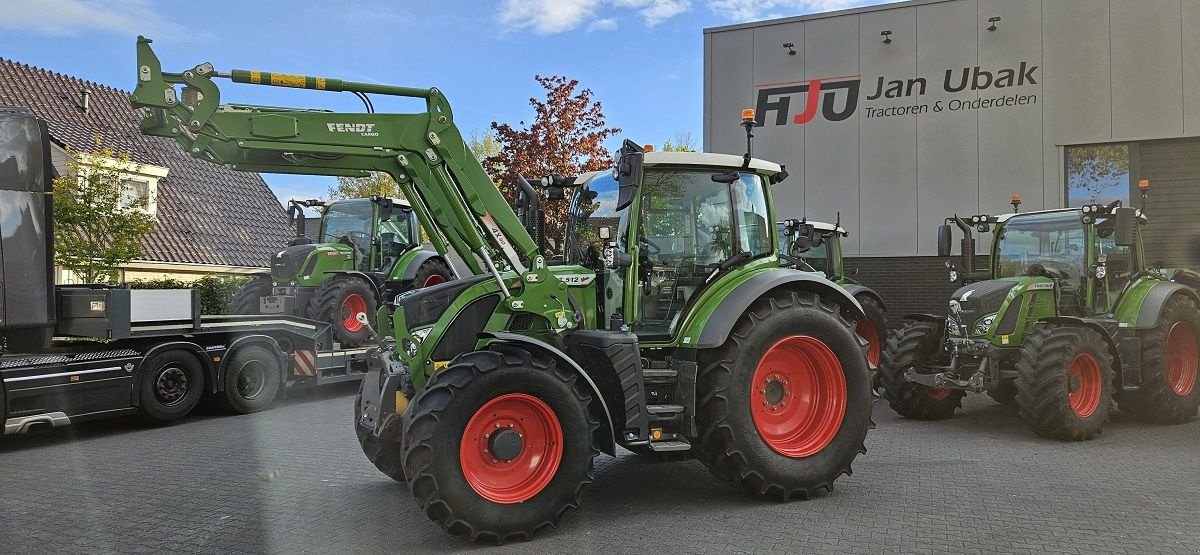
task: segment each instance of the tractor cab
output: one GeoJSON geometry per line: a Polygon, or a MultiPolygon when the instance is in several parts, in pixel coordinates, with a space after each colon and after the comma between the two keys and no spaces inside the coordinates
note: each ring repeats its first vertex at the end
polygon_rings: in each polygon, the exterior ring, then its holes
{"type": "Polygon", "coordinates": [[[794,260],[799,269],[816,273],[836,282],[845,280],[846,276],[842,260],[841,238],[847,236],[847,231],[838,224],[791,219],[776,223],[779,252],[794,260]]]}
{"type": "Polygon", "coordinates": [[[405,251],[420,244],[419,226],[414,214],[404,201],[389,198],[375,197],[368,199],[357,199],[336,201],[326,205],[321,219],[317,242],[321,244],[342,245],[350,248],[355,262],[355,269],[365,272],[387,272],[405,251]]]}

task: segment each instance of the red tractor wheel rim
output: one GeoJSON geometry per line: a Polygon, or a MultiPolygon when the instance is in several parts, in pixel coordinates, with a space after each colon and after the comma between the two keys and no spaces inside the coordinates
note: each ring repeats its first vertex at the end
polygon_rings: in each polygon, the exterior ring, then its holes
{"type": "Polygon", "coordinates": [[[426,278],[421,288],[429,287],[443,283],[447,281],[445,277],[439,274],[432,274],[426,278]]]}
{"type": "Polygon", "coordinates": [[[868,342],[867,357],[868,362],[874,367],[878,367],[881,359],[881,353],[882,349],[880,337],[874,323],[868,319],[863,319],[858,321],[856,328],[856,333],[868,342]]]}
{"type": "Polygon", "coordinates": [[[847,388],[842,366],[833,351],[820,340],[807,336],[792,336],[780,340],[769,348],[759,361],[751,383],[750,408],[757,431],[766,444],[779,454],[793,458],[802,458],[818,454],[833,440],[839,431],[845,415],[847,402],[847,388]]]}
{"type": "Polygon", "coordinates": [[[465,479],[474,491],[487,500],[502,504],[521,503],[534,497],[548,485],[556,474],[563,456],[563,430],[553,410],[543,401],[533,396],[521,393],[509,393],[492,399],[475,412],[466,426],[460,445],[460,463],[465,479]]]}
{"type": "Polygon", "coordinates": [[[362,325],[357,318],[358,313],[367,313],[367,305],[365,299],[360,295],[355,293],[347,296],[341,304],[340,313],[342,320],[343,327],[350,332],[356,332],[362,328],[362,325]]]}
{"type": "Polygon", "coordinates": [[[1080,353],[1071,362],[1068,370],[1071,383],[1071,388],[1068,395],[1069,404],[1077,416],[1084,418],[1091,416],[1099,406],[1103,390],[1099,361],[1091,353],[1080,353]]]}
{"type": "Polygon", "coordinates": [[[931,399],[940,401],[947,399],[950,395],[952,390],[945,388],[936,388],[925,386],[926,393],[931,399]]]}
{"type": "Polygon", "coordinates": [[[1197,380],[1198,350],[1195,332],[1187,322],[1180,321],[1173,324],[1168,334],[1165,349],[1167,380],[1174,393],[1182,398],[1188,395],[1193,391],[1197,380]]]}

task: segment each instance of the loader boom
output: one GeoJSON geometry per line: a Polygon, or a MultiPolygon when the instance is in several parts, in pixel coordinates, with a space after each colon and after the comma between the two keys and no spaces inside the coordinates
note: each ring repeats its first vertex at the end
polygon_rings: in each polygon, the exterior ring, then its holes
{"type": "MultiPolygon", "coordinates": [[[[511,295],[499,272],[509,270],[524,275],[529,271],[526,264],[543,269],[544,261],[538,247],[468,147],[453,120],[450,105],[440,90],[352,82],[329,78],[240,70],[220,74],[207,62],[180,73],[164,73],[147,37],[137,38],[138,81],[130,100],[135,107],[148,109],[140,127],[143,133],[177,140],[192,156],[241,171],[348,176],[364,176],[372,172],[386,172],[396,180],[440,255],[452,248],[474,273],[491,272],[507,297],[511,295]],[[418,98],[426,102],[426,111],[412,114],[346,113],[319,110],[220,104],[220,92],[214,80],[225,77],[237,83],[418,98]],[[184,87],[181,101],[176,92],[179,85],[184,87]]],[[[526,289],[559,285],[553,275],[543,274],[531,280],[524,279],[526,289]]]]}

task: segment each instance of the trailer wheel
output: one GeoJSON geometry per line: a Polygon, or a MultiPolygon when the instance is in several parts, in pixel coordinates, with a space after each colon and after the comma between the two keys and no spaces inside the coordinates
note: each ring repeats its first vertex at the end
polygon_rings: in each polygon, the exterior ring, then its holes
{"type": "Polygon", "coordinates": [[[275,398],[281,385],[281,368],[277,355],[260,345],[249,345],[236,349],[232,355],[227,358],[223,379],[224,390],[219,398],[223,406],[227,411],[237,414],[246,414],[260,411],[266,408],[275,398]]]}
{"type": "Polygon", "coordinates": [[[270,276],[258,276],[240,287],[231,299],[227,306],[228,313],[235,315],[256,315],[260,313],[260,298],[272,294],[272,280],[270,276]]]}
{"type": "Polygon", "coordinates": [[[1159,325],[1142,335],[1142,386],[1136,391],[1117,393],[1117,402],[1122,411],[1142,419],[1164,423],[1179,423],[1188,421],[1195,415],[1200,404],[1200,378],[1198,374],[1198,355],[1200,343],[1200,310],[1192,300],[1177,294],[1167,302],[1163,309],[1159,325]]]}
{"type": "Polygon", "coordinates": [[[600,424],[589,408],[591,396],[587,386],[579,382],[574,370],[546,355],[504,345],[493,345],[486,349],[461,355],[434,375],[409,405],[403,438],[403,464],[414,498],[431,519],[452,534],[499,544],[512,539],[528,540],[545,527],[554,527],[565,512],[578,507],[584,487],[594,479],[593,458],[600,450],[595,436],[600,424]]]}
{"type": "Polygon", "coordinates": [[[851,474],[851,464],[859,453],[865,453],[864,440],[870,425],[871,399],[869,371],[862,344],[854,332],[854,322],[843,315],[838,305],[809,292],[775,292],[756,301],[739,320],[723,346],[699,353],[698,393],[696,456],[717,477],[745,491],[784,499],[797,498],[807,499],[830,489],[838,476],[851,474]]]}
{"type": "Polygon", "coordinates": [[[204,390],[204,377],[202,368],[198,360],[190,352],[178,349],[173,349],[155,355],[143,361],[139,374],[138,392],[139,396],[139,416],[149,422],[157,424],[167,423],[183,417],[192,411],[199,402],[204,390]]]}
{"type": "Polygon", "coordinates": [[[951,417],[960,406],[965,393],[961,390],[932,388],[905,380],[904,376],[906,372],[924,373],[924,366],[945,357],[941,348],[942,327],[937,323],[920,321],[910,323],[890,335],[881,360],[880,373],[883,396],[894,411],[903,416],[920,420],[938,420],[951,417]]]}
{"type": "Polygon", "coordinates": [[[309,317],[316,320],[330,323],[336,340],[344,347],[351,347],[365,344],[368,340],[368,329],[357,320],[357,313],[364,312],[373,322],[377,306],[376,293],[369,285],[362,280],[354,277],[339,276],[325,282],[317,287],[307,309],[309,317]]]}
{"type": "Polygon", "coordinates": [[[1029,337],[1019,351],[1016,386],[1018,392],[1016,400],[1022,418],[1030,429],[1040,435],[1056,439],[1081,441],[1091,439],[1101,432],[1104,422],[1108,419],[1112,404],[1113,374],[1113,360],[1106,341],[1099,333],[1090,329],[1074,327],[1052,327],[1038,330],[1029,337]]]}
{"type": "Polygon", "coordinates": [[[443,283],[454,279],[454,275],[448,264],[441,258],[435,257],[424,261],[418,269],[413,280],[413,288],[424,288],[443,283]]]}
{"type": "Polygon", "coordinates": [[[374,435],[370,429],[360,424],[362,395],[366,380],[361,380],[359,389],[354,402],[354,424],[356,435],[363,453],[372,464],[384,474],[396,481],[402,483],[407,482],[402,464],[402,456],[403,446],[400,438],[403,430],[403,415],[399,416],[396,424],[379,436],[374,435]]]}

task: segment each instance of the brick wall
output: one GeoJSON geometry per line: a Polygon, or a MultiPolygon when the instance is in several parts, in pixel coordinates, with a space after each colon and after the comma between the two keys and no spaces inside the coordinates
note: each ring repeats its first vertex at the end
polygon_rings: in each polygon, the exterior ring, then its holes
{"type": "MultiPolygon", "coordinates": [[[[942,314],[946,312],[950,295],[960,286],[949,281],[948,272],[944,265],[946,259],[937,257],[847,257],[844,262],[848,273],[857,268],[860,272],[852,277],[860,283],[876,290],[882,297],[887,307],[890,322],[894,324],[901,322],[900,316],[907,313],[921,313],[942,314]]],[[[987,256],[976,256],[976,267],[986,268],[987,256]]]]}

